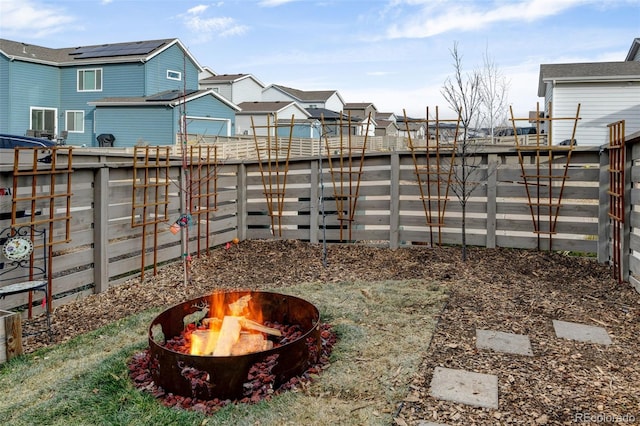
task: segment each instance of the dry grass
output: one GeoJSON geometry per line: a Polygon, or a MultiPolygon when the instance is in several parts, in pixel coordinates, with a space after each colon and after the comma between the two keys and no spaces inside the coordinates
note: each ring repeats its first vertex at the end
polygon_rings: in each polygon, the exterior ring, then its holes
{"type": "MultiPolygon", "coordinates": [[[[288,392],[267,403],[250,406],[234,406],[225,408],[207,419],[207,424],[294,424],[389,425],[399,408],[399,403],[407,393],[409,384],[422,359],[422,355],[428,346],[435,324],[434,317],[440,311],[446,295],[442,288],[424,281],[402,281],[322,283],[304,283],[282,291],[309,300],[319,308],[323,321],[331,324],[339,337],[329,367],[309,386],[299,393],[288,392]]],[[[57,400],[67,400],[84,387],[83,382],[114,382],[126,377],[126,365],[116,362],[115,370],[105,371],[104,377],[92,377],[103,363],[109,363],[114,354],[123,351],[132,354],[145,344],[147,326],[157,311],[135,315],[133,320],[119,321],[95,333],[85,335],[30,357],[28,361],[11,363],[0,372],[0,392],[5,396],[0,403],[0,417],[9,418],[7,424],[26,425],[36,411],[42,421],[52,425],[66,419],[45,417],[47,410],[58,416],[50,407],[57,400]]],[[[140,410],[131,394],[137,392],[130,384],[125,391],[104,394],[102,388],[91,391],[113,401],[113,407],[120,406],[122,419],[128,419],[126,413],[132,413],[126,424],[136,424],[135,416],[140,410]]],[[[109,422],[80,401],[64,411],[69,424],[105,424],[109,422]]],[[[203,420],[198,414],[185,412],[180,424],[195,424],[203,420]]],[[[152,417],[162,418],[170,410],[156,403],[152,417]]]]}

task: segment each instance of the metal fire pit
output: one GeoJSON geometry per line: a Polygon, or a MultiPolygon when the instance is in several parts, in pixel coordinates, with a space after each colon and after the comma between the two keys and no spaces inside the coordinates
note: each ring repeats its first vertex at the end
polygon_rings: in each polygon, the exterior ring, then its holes
{"type": "Polygon", "coordinates": [[[319,312],[315,306],[305,300],[292,296],[268,292],[248,291],[222,292],[223,297],[217,298],[228,304],[245,295],[251,295],[250,307],[259,306],[262,311],[264,321],[276,322],[287,325],[299,325],[302,331],[302,336],[295,340],[269,350],[244,355],[217,357],[185,354],[168,349],[153,339],[152,328],[160,323],[165,338],[169,340],[181,334],[184,326],[183,320],[185,316],[198,310],[198,306],[210,302],[212,296],[205,296],[179,304],[168,309],[155,318],[149,328],[149,341],[151,360],[151,371],[154,382],[166,391],[178,395],[206,400],[219,399],[239,399],[243,397],[243,384],[249,382],[248,377],[249,370],[254,364],[263,362],[272,355],[277,354],[276,364],[270,372],[275,376],[274,389],[293,377],[304,372],[311,363],[315,363],[318,359],[309,359],[320,354],[321,344],[320,335],[319,312]],[[206,386],[195,386],[184,372],[197,371],[207,381],[206,386]],[[309,348],[307,338],[316,349],[312,354],[309,348]]]}

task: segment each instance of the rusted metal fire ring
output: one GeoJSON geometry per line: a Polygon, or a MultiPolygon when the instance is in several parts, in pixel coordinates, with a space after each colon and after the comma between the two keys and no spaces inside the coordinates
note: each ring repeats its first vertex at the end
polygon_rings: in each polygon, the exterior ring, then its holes
{"type": "Polygon", "coordinates": [[[299,325],[303,334],[295,340],[269,350],[236,356],[209,356],[191,355],[174,351],[155,341],[151,330],[159,324],[166,340],[181,335],[184,327],[183,318],[197,310],[204,303],[208,303],[211,299],[210,295],[187,301],[171,307],[156,317],[151,323],[148,336],[151,361],[151,372],[154,382],[166,391],[178,395],[206,400],[219,399],[238,399],[243,397],[243,386],[247,381],[250,368],[257,363],[265,362],[271,355],[276,355],[276,365],[270,370],[274,378],[274,389],[293,377],[302,374],[311,364],[315,363],[321,348],[319,311],[314,305],[300,298],[277,293],[256,291],[221,292],[225,304],[231,303],[246,295],[251,295],[250,305],[258,305],[262,311],[263,320],[288,325],[299,325]],[[205,382],[203,386],[195,386],[193,381],[186,372],[196,371],[205,382]],[[310,352],[310,346],[316,349],[310,352]]]}

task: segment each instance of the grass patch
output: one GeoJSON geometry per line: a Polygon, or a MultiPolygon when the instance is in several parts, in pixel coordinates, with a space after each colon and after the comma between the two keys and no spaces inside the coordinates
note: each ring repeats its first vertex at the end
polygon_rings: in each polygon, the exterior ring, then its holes
{"type": "Polygon", "coordinates": [[[426,352],[435,323],[434,315],[438,313],[446,296],[442,288],[422,281],[386,281],[380,282],[330,283],[309,283],[279,291],[301,297],[315,304],[320,309],[322,321],[332,325],[339,338],[333,352],[331,366],[304,392],[287,392],[269,401],[254,405],[235,405],[227,407],[208,417],[198,413],[166,408],[150,396],[135,389],[128,378],[127,362],[133,354],[146,348],[147,326],[160,311],[150,311],[135,315],[69,341],[13,360],[0,367],[0,417],[5,425],[31,425],[36,424],[59,425],[176,425],[215,425],[236,424],[240,425],[323,424],[360,425],[390,424],[398,405],[407,393],[408,384],[426,352]]]}

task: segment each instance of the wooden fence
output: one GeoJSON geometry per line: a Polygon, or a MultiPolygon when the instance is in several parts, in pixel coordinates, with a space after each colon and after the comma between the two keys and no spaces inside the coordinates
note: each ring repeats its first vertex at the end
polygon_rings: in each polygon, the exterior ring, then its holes
{"type": "MultiPolygon", "coordinates": [[[[204,240],[212,247],[222,245],[236,237],[242,239],[295,239],[318,243],[323,241],[382,244],[392,248],[414,244],[431,244],[435,232],[444,244],[461,244],[461,206],[457,197],[450,192],[441,229],[428,226],[411,152],[368,152],[364,158],[354,218],[348,234],[340,233],[347,225],[339,218],[330,165],[327,158],[306,157],[292,158],[288,164],[285,196],[280,208],[275,213],[277,230],[272,227],[260,164],[250,160],[226,160],[217,167],[217,208],[211,217],[208,229],[195,224],[189,228],[191,240],[184,246],[179,234],[170,233],[170,227],[181,215],[183,167],[180,157],[171,158],[169,172],[163,178],[170,181],[168,213],[154,231],[143,235],[141,228],[132,226],[132,207],[135,201],[133,181],[134,172],[131,154],[104,150],[73,149],[70,242],[54,246],[52,291],[54,307],[107,289],[140,274],[142,265],[180,260],[188,252],[202,251],[204,240]]],[[[597,255],[599,261],[608,262],[611,256],[609,219],[607,213],[607,151],[594,147],[576,147],[572,154],[555,234],[534,233],[532,212],[522,180],[523,171],[515,147],[489,147],[477,154],[480,165],[473,178],[479,184],[466,205],[467,244],[475,246],[570,251],[597,255]]],[[[640,214],[629,206],[628,234],[625,278],[637,284],[640,274],[640,214]]],[[[10,217],[14,166],[0,155],[0,227],[10,226],[10,217]]],[[[640,188],[640,144],[629,143],[629,199],[633,205],[639,204],[640,188]]],[[[25,307],[27,295],[16,295],[0,300],[0,310],[25,307]]],[[[63,206],[41,203],[35,205],[38,215],[62,214],[63,206]]],[[[535,152],[524,153],[525,174],[535,167],[535,152]]],[[[17,191],[31,191],[33,181],[20,181],[17,191]]],[[[553,169],[564,169],[564,163],[559,160],[553,169]]],[[[37,190],[45,193],[50,190],[43,185],[37,190]]],[[[46,170],[47,163],[37,165],[46,170]]]]}

